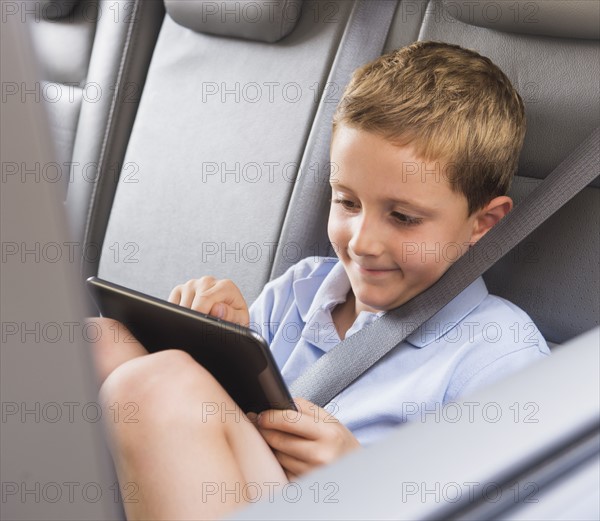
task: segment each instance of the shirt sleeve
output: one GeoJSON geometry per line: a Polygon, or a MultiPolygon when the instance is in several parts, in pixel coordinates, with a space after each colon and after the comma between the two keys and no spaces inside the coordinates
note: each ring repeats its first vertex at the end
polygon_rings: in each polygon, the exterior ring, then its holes
{"type": "Polygon", "coordinates": [[[550,354],[543,351],[537,343],[533,345],[523,346],[521,349],[507,353],[481,368],[466,380],[456,393],[456,398],[460,399],[522,370],[528,366],[548,356],[550,354]]]}
{"type": "Polygon", "coordinates": [[[444,398],[444,403],[457,400],[521,371],[531,364],[541,360],[550,355],[550,351],[541,333],[527,314],[513,303],[499,297],[490,296],[478,307],[479,315],[476,311],[468,317],[472,324],[477,324],[472,337],[465,347],[468,347],[444,398]]]}
{"type": "Polygon", "coordinates": [[[250,319],[250,327],[262,336],[270,345],[281,324],[290,313],[291,308],[297,306],[294,290],[294,283],[300,279],[309,278],[323,278],[330,270],[333,265],[332,258],[320,257],[308,257],[291,266],[286,272],[276,279],[267,283],[263,290],[249,309],[250,319]]]}
{"type": "Polygon", "coordinates": [[[286,272],[276,279],[267,283],[260,294],[251,306],[249,310],[250,318],[250,328],[259,334],[270,344],[281,323],[282,318],[293,303],[293,286],[297,265],[289,267],[286,272]]]}

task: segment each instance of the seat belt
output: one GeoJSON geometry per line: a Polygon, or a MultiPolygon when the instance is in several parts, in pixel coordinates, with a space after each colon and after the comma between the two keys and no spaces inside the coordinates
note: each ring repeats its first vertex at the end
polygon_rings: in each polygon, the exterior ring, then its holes
{"type": "Polygon", "coordinates": [[[543,182],[453,264],[435,284],[403,305],[389,312],[339,343],[321,357],[289,387],[292,395],[302,397],[322,407],[329,402],[390,351],[404,341],[406,337],[434,315],[522,240],[596,178],[600,173],[600,128],[598,126],[582,144],[552,171],[543,182]]]}

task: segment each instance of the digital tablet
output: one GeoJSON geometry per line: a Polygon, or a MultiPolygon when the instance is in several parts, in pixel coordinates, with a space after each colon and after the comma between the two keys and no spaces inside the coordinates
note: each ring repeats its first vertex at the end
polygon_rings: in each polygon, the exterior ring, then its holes
{"type": "Polygon", "coordinates": [[[260,335],[248,328],[179,306],[95,277],[89,277],[87,281],[87,286],[102,316],[117,320],[126,326],[134,336],[150,353],[171,348],[181,349],[189,354],[212,374],[244,412],[258,412],[268,409],[295,409],[292,399],[266,342],[260,335]]]}

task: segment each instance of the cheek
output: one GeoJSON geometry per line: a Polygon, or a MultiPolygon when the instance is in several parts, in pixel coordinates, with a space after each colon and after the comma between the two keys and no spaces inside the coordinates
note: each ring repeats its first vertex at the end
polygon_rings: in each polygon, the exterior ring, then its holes
{"type": "Polygon", "coordinates": [[[449,265],[441,260],[440,251],[435,249],[434,245],[420,243],[417,249],[413,248],[404,253],[404,257],[400,257],[403,262],[399,263],[406,281],[415,286],[421,287],[425,287],[430,285],[437,281],[446,270],[449,265]]]}
{"type": "Polygon", "coordinates": [[[330,215],[328,222],[328,236],[330,241],[335,247],[336,245],[341,246],[345,245],[348,241],[348,232],[347,227],[343,219],[340,219],[335,213],[335,209],[332,209],[330,215]]]}
{"type": "Polygon", "coordinates": [[[451,242],[448,241],[448,230],[443,227],[422,228],[409,237],[404,237],[395,248],[394,254],[396,261],[407,275],[412,275],[427,281],[433,281],[440,277],[443,273],[458,257],[461,252],[458,244],[451,235],[451,242]]]}

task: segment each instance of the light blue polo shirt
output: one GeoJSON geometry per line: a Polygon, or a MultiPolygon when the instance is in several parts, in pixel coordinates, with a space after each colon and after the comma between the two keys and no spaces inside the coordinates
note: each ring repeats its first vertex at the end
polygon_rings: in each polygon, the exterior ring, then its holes
{"type": "MultiPolygon", "coordinates": [[[[517,371],[529,364],[550,354],[548,346],[529,316],[518,307],[504,299],[489,294],[483,280],[479,278],[381,360],[330,402],[326,409],[333,414],[365,445],[381,439],[396,426],[409,420],[419,420],[425,415],[442,414],[441,406],[494,381],[517,371]]],[[[266,339],[288,386],[321,356],[341,341],[330,316],[334,307],[345,300],[350,287],[350,282],[341,263],[335,258],[311,257],[298,262],[280,277],[268,283],[250,309],[251,327],[266,339]]],[[[362,311],[346,334],[351,335],[384,314],[362,311]]]]}

